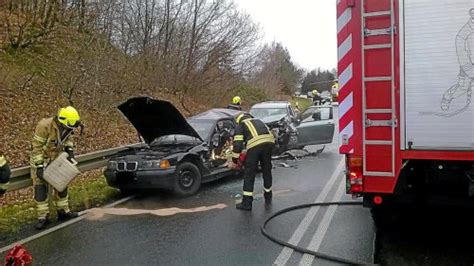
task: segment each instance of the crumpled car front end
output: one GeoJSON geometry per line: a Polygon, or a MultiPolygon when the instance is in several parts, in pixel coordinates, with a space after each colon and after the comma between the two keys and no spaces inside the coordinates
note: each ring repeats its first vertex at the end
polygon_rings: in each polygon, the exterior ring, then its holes
{"type": "Polygon", "coordinates": [[[109,185],[121,189],[136,189],[159,188],[168,188],[172,185],[175,169],[176,171],[176,159],[172,157],[165,157],[135,154],[131,154],[110,159],[104,174],[109,185]]]}

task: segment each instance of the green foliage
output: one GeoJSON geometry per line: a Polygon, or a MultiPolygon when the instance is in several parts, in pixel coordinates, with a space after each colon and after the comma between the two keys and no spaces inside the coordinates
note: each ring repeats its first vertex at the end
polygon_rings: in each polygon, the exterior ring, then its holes
{"type": "Polygon", "coordinates": [[[119,191],[107,185],[105,177],[102,176],[94,180],[88,180],[87,183],[83,183],[76,186],[72,186],[70,190],[70,205],[71,209],[76,210],[82,210],[102,205],[111,199],[119,197],[119,191]]]}
{"type": "Polygon", "coordinates": [[[35,220],[36,216],[34,207],[35,205],[32,199],[31,201],[17,202],[14,204],[3,206],[0,210],[0,234],[17,232],[20,229],[21,225],[26,224],[30,222],[35,220]]]}
{"type": "Polygon", "coordinates": [[[303,70],[296,66],[296,65],[292,60],[289,51],[280,43],[275,43],[275,42],[270,45],[265,45],[263,48],[257,63],[257,69],[259,69],[255,75],[254,79],[254,83],[265,91],[270,97],[282,93],[289,95],[293,94],[303,75],[303,70]]]}
{"type": "Polygon", "coordinates": [[[278,74],[279,74],[281,81],[283,85],[283,92],[287,94],[293,94],[299,81],[301,77],[302,73],[294,63],[292,62],[290,54],[286,47],[279,43],[273,45],[273,51],[277,64],[279,64],[278,74]]]}
{"type": "Polygon", "coordinates": [[[302,84],[302,88],[301,92],[304,94],[311,91],[316,89],[320,92],[326,91],[330,91],[332,86],[335,81],[335,70],[330,71],[328,70],[315,69],[306,74],[303,80],[302,84]]]}

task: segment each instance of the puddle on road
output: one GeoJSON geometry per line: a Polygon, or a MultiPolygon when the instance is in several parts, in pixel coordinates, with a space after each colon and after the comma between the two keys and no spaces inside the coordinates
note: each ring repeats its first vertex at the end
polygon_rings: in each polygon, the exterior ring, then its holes
{"type": "Polygon", "coordinates": [[[193,208],[186,209],[178,208],[168,208],[152,210],[140,209],[116,208],[94,208],[87,211],[89,215],[86,219],[89,220],[98,220],[103,218],[107,214],[109,215],[126,216],[150,214],[158,216],[170,216],[175,215],[181,213],[190,213],[203,212],[212,210],[217,209],[223,209],[228,206],[225,204],[217,204],[210,206],[204,206],[193,208]]]}

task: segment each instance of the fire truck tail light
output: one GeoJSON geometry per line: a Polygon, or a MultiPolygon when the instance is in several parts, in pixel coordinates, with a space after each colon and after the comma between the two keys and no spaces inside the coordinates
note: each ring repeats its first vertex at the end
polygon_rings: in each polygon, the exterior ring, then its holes
{"type": "Polygon", "coordinates": [[[354,172],[351,172],[350,175],[350,181],[351,185],[362,185],[363,183],[362,178],[363,177],[354,172]]]}
{"type": "Polygon", "coordinates": [[[362,164],[362,158],[356,157],[352,157],[354,158],[348,158],[347,163],[348,163],[347,190],[348,193],[355,194],[363,192],[363,185],[362,164]]]}

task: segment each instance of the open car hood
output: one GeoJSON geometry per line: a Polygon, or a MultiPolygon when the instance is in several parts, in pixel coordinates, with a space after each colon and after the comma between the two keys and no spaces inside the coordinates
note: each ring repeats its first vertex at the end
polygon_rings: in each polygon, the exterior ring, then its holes
{"type": "Polygon", "coordinates": [[[187,135],[197,138],[202,141],[202,139],[194,129],[186,120],[182,115],[170,102],[153,99],[149,97],[137,97],[129,99],[125,102],[119,105],[118,108],[127,118],[137,130],[144,139],[146,143],[150,143],[157,138],[168,135],[177,134],[187,135]]]}

